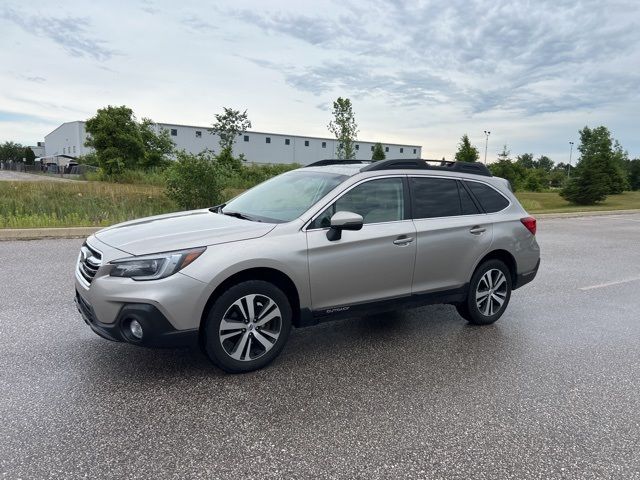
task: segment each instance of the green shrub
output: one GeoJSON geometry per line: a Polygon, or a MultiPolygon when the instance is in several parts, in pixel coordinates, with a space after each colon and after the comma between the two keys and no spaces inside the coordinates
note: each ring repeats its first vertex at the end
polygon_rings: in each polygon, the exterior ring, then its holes
{"type": "Polygon", "coordinates": [[[209,152],[204,152],[198,155],[193,155],[182,151],[177,154],[177,160],[167,169],[167,178],[166,193],[168,197],[185,209],[193,209],[209,207],[223,202],[223,192],[229,179],[235,177],[235,172],[228,166],[217,162],[215,157],[209,152]]]}
{"type": "Polygon", "coordinates": [[[593,205],[606,199],[610,184],[609,184],[607,175],[603,172],[591,169],[583,168],[579,176],[572,177],[566,183],[560,194],[563,198],[572,203],[582,205],[593,205]]]}
{"type": "Polygon", "coordinates": [[[536,192],[540,192],[546,190],[549,186],[549,179],[547,174],[545,171],[538,169],[531,169],[527,171],[526,178],[524,182],[524,190],[529,191],[536,192]]]}
{"type": "Polygon", "coordinates": [[[83,179],[91,181],[100,181],[114,183],[149,185],[163,187],[166,185],[166,168],[155,167],[148,170],[125,170],[118,174],[106,174],[104,170],[100,169],[93,172],[87,172],[83,174],[83,179]]]}

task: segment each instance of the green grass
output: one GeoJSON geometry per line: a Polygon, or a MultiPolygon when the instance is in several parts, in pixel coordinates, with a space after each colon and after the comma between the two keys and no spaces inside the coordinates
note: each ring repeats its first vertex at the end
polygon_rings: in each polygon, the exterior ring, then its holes
{"type": "Polygon", "coordinates": [[[558,192],[516,192],[517,197],[525,209],[530,213],[553,213],[593,211],[623,210],[626,209],[640,209],[640,191],[633,192],[625,192],[619,195],[609,195],[605,201],[591,206],[583,206],[571,204],[562,198],[558,192]]]}
{"type": "Polygon", "coordinates": [[[127,170],[121,174],[116,176],[108,176],[101,170],[93,171],[89,171],[83,174],[83,179],[91,181],[98,181],[123,184],[132,184],[149,186],[164,187],[166,184],[166,174],[164,170],[159,168],[155,168],[147,171],[141,170],[127,170]]]}
{"type": "Polygon", "coordinates": [[[114,184],[102,182],[43,182],[0,182],[0,228],[23,228],[85,226],[105,226],[132,219],[179,210],[177,206],[165,196],[162,188],[146,185],[114,184]]]}
{"type": "MultiPolygon", "coordinates": [[[[177,206],[165,196],[163,188],[150,185],[97,182],[46,182],[0,182],[0,228],[27,228],[81,226],[106,226],[127,220],[179,210],[177,206]]],[[[517,196],[530,213],[547,213],[636,209],[640,209],[640,191],[609,196],[606,201],[593,206],[578,206],[570,204],[560,197],[557,192],[518,192],[517,196]]],[[[230,198],[242,192],[243,188],[227,188],[224,192],[224,198],[230,198]]]]}

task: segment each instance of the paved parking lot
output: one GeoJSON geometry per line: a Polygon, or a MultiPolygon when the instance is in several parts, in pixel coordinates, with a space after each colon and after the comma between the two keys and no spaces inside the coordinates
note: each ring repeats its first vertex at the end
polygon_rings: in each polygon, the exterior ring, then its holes
{"type": "Polygon", "coordinates": [[[240,376],[228,376],[211,366],[200,353],[181,350],[146,350],[100,340],[84,325],[73,305],[73,267],[81,240],[0,242],[0,478],[445,478],[449,479],[562,478],[640,478],[640,214],[546,220],[538,224],[543,261],[537,281],[515,292],[507,314],[494,326],[477,328],[466,325],[450,306],[437,306],[373,318],[357,318],[293,332],[286,350],[269,369],[240,376]]]}
{"type": "Polygon", "coordinates": [[[5,170],[0,170],[0,181],[17,181],[21,182],[46,181],[60,181],[64,182],[77,181],[66,178],[55,176],[40,174],[35,174],[15,171],[5,170]]]}

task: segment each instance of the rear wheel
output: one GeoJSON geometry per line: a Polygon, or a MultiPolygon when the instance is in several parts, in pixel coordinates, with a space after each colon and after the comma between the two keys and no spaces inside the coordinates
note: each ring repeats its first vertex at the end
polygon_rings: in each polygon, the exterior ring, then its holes
{"type": "Polygon", "coordinates": [[[456,306],[458,313],[470,323],[478,325],[492,324],[502,316],[509,302],[512,288],[511,274],[507,266],[501,260],[489,260],[478,267],[472,277],[469,287],[469,293],[466,301],[456,306]]]}
{"type": "Polygon", "coordinates": [[[225,371],[232,373],[246,372],[262,368],[271,362],[282,350],[290,333],[292,313],[288,298],[279,288],[267,282],[258,280],[243,282],[232,287],[222,294],[213,305],[207,317],[204,330],[205,336],[205,350],[212,362],[225,371]]]}

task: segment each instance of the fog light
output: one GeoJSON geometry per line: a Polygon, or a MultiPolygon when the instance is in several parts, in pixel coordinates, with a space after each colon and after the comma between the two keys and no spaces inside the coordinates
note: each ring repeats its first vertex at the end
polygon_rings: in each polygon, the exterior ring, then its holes
{"type": "Polygon", "coordinates": [[[133,337],[137,339],[142,339],[143,335],[143,331],[142,327],[138,321],[136,320],[132,320],[129,324],[129,326],[130,332],[133,337]]]}

